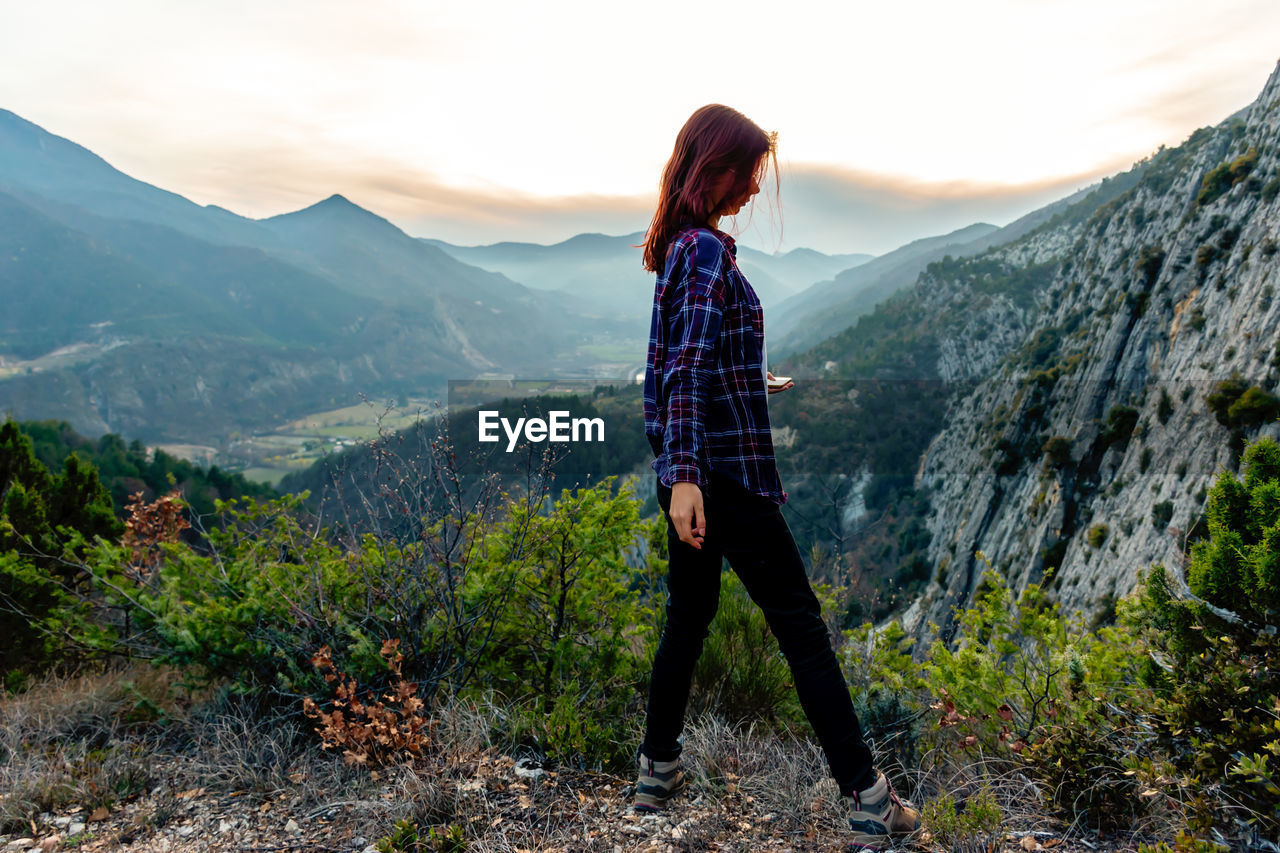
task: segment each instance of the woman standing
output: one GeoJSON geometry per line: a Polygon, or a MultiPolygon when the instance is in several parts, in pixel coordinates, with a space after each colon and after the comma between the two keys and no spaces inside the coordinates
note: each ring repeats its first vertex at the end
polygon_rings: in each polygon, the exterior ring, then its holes
{"type": "Polygon", "coordinates": [[[654,451],[658,498],[668,521],[669,565],[666,622],[653,665],[644,742],[640,748],[635,808],[655,811],[684,785],[679,742],[693,671],[718,604],[722,559],[727,558],[755,603],[761,607],[789,665],[802,707],[820,742],[841,792],[853,801],[849,821],[856,842],[869,846],[918,827],[917,812],[901,803],[883,774],[875,770],[800,555],[779,506],[787,500],[776,470],[766,396],[792,388],[792,382],[775,382],[766,365],[762,308],[755,293],[736,265],[736,241],[718,228],[721,217],[734,215],[756,194],[770,164],[777,175],[776,138],[728,106],[709,105],[696,110],[681,130],[662,176],[658,206],[644,243],[644,267],[657,275],[644,393],[646,433],[654,451]]]}

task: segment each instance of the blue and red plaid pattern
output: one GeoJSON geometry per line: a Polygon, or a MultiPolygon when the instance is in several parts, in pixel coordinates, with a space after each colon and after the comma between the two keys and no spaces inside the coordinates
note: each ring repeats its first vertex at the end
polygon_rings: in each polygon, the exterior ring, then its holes
{"type": "Polygon", "coordinates": [[[657,457],[652,465],[663,485],[693,481],[707,494],[711,469],[741,483],[747,490],[784,504],[788,498],[778,475],[771,434],[762,360],[764,341],[763,311],[758,297],[736,265],[736,242],[726,233],[704,227],[687,227],[676,234],[667,248],[665,268],[656,281],[644,391],[645,431],[657,457]]]}

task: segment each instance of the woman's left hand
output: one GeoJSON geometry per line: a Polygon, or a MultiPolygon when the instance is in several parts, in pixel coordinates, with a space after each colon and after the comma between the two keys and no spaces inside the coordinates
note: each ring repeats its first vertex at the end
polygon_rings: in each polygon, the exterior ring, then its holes
{"type": "MultiPolygon", "coordinates": [[[[794,387],[795,382],[789,380],[786,384],[776,388],[772,387],[768,387],[767,392],[771,394],[779,393],[794,387]]],[[[767,380],[773,380],[775,378],[771,371],[766,371],[767,380]]]]}

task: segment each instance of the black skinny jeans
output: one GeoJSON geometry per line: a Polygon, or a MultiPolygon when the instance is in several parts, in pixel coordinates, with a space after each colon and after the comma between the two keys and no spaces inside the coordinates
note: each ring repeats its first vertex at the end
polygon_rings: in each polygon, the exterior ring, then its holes
{"type": "Polygon", "coordinates": [[[668,522],[669,563],[665,626],[653,663],[643,753],[655,761],[674,760],[682,751],[679,742],[694,668],[718,605],[723,558],[727,559],[755,603],[761,607],[789,665],[801,705],[818,738],[842,793],[865,789],[875,782],[871,753],[864,740],[849,692],[835,656],[817,599],[809,583],[799,551],[778,505],[769,498],[752,493],[730,478],[714,472],[704,502],[706,532],[700,551],[680,540],[670,517],[671,489],[657,482],[658,499],[668,522]]]}

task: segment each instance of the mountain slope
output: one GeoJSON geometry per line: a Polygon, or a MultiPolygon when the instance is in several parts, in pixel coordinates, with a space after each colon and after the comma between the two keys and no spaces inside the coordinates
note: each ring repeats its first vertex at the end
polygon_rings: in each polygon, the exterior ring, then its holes
{"type": "MultiPolygon", "coordinates": [[[[435,333],[446,333],[441,345],[463,354],[462,362],[476,364],[478,369],[521,364],[544,364],[581,337],[588,320],[577,315],[561,298],[541,298],[515,283],[454,260],[442,252],[423,247],[387,221],[337,196],[306,210],[262,221],[251,220],[213,206],[201,207],[180,196],[129,177],[83,147],[48,132],[10,112],[0,110],[0,187],[71,227],[97,233],[102,220],[118,220],[162,226],[208,244],[262,250],[300,270],[287,271],[279,265],[261,281],[305,280],[306,273],[322,276],[361,299],[372,298],[430,320],[435,333]]],[[[228,281],[228,288],[245,295],[247,282],[228,281]]],[[[331,286],[315,288],[316,299],[324,300],[331,286]]],[[[192,258],[187,270],[197,270],[204,262],[192,258]]],[[[222,270],[232,280],[243,270],[222,270]]],[[[304,314],[308,301],[293,301],[304,314]]]]}
{"type": "Polygon", "coordinates": [[[254,335],[254,329],[217,309],[210,301],[156,275],[154,271],[102,243],[53,221],[10,195],[0,193],[0,303],[6,307],[0,315],[0,355],[30,359],[52,350],[99,337],[101,333],[133,335],[166,325],[189,332],[202,324],[226,334],[254,335]]]}
{"type": "Polygon", "coordinates": [[[504,365],[536,371],[545,367],[557,353],[570,352],[588,323],[576,312],[503,276],[463,263],[438,248],[408,235],[388,221],[336,195],[305,209],[261,221],[291,250],[287,257],[326,276],[349,292],[371,295],[390,306],[428,312],[438,317],[457,350],[471,354],[470,359],[493,366],[504,365]]]}
{"type": "Polygon", "coordinates": [[[265,247],[273,245],[272,236],[250,220],[214,206],[202,207],[179,195],[135,179],[121,172],[84,147],[47,131],[7,110],[0,109],[0,188],[20,196],[28,193],[82,207],[99,215],[161,224],[210,242],[265,247]]]}
{"type": "Polygon", "coordinates": [[[851,324],[885,298],[913,281],[927,262],[949,252],[960,253],[971,243],[998,230],[995,226],[980,222],[946,235],[918,239],[870,261],[836,275],[834,279],[820,282],[782,302],[769,315],[769,332],[779,354],[807,349],[851,324]]]}
{"type": "Polygon", "coordinates": [[[1280,226],[1280,66],[1251,107],[1214,128],[1202,128],[1176,149],[1164,149],[1110,184],[1122,190],[1084,218],[1082,209],[1060,213],[1028,235],[980,256],[933,265],[917,286],[916,294],[937,304],[986,291],[990,305],[940,331],[932,370],[947,381],[977,384],[959,398],[920,462],[916,485],[932,493],[929,556],[935,571],[923,597],[906,613],[907,626],[921,636],[951,628],[952,608],[971,604],[986,557],[1015,589],[1045,582],[1063,607],[1105,619],[1115,599],[1133,588],[1138,572],[1154,561],[1178,563],[1185,538],[1199,528],[1206,486],[1218,471],[1235,466],[1235,454],[1246,439],[1279,432],[1280,401],[1274,396],[1280,376],[1280,305],[1275,304],[1276,255],[1280,226]],[[1033,287],[1002,293],[997,283],[1035,279],[1033,287]]]}
{"type": "Polygon", "coordinates": [[[385,220],[338,197],[293,214],[258,222],[198,204],[126,176],[89,151],[8,112],[0,112],[0,294],[9,310],[0,321],[0,406],[28,418],[62,418],[89,434],[111,431],[152,440],[186,440],[213,444],[233,432],[258,429],[309,412],[350,402],[358,393],[444,396],[447,380],[493,370],[547,376],[589,334],[610,334],[613,325],[582,315],[565,295],[537,293],[505,277],[470,266],[410,237],[385,220]]]}
{"type": "MultiPolygon", "coordinates": [[[[281,342],[330,345],[381,309],[380,304],[366,295],[349,294],[327,279],[284,262],[257,248],[209,243],[165,226],[140,221],[100,217],[81,208],[27,195],[27,210],[34,208],[101,246],[114,258],[126,259],[190,298],[198,298],[200,307],[179,311],[181,301],[168,309],[178,323],[175,331],[218,331],[206,321],[209,311],[234,318],[240,333],[281,342]]],[[[93,274],[93,263],[86,259],[77,262],[85,275],[93,274]]],[[[102,299],[108,299],[116,290],[108,285],[98,286],[102,299]]],[[[162,334],[173,332],[156,328],[162,334]]]]}

